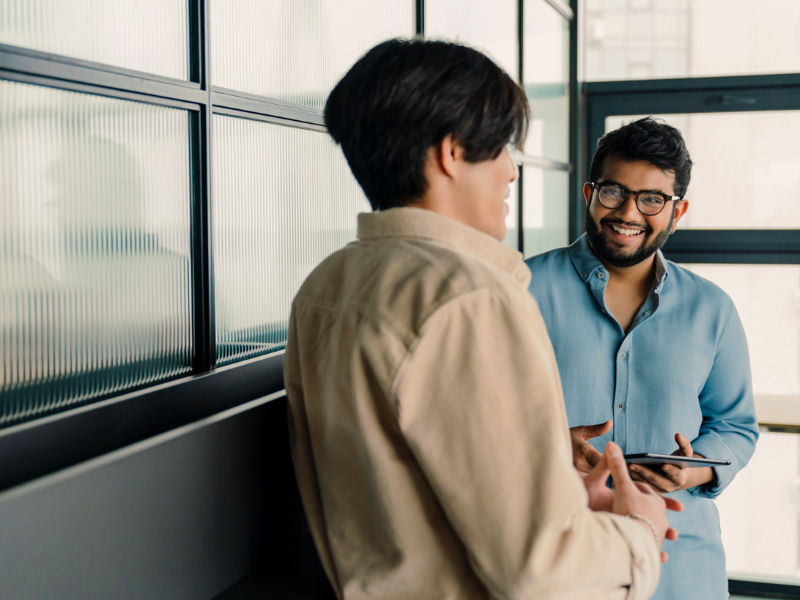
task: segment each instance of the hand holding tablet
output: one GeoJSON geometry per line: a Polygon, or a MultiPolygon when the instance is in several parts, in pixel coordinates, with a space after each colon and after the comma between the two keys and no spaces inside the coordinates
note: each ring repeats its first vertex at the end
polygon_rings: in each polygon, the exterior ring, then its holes
{"type": "Polygon", "coordinates": [[[626,464],[637,464],[651,466],[660,466],[666,464],[673,465],[682,468],[693,468],[706,466],[710,467],[731,465],[731,461],[727,460],[712,459],[701,457],[692,457],[672,455],[667,455],[647,453],[625,455],[626,464]]]}
{"type": "Polygon", "coordinates": [[[633,480],[649,484],[659,492],[668,493],[692,488],[712,481],[717,477],[713,467],[728,465],[729,461],[705,458],[694,454],[690,440],[678,432],[675,439],[679,447],[672,455],[644,454],[629,455],[625,457],[633,480]]]}

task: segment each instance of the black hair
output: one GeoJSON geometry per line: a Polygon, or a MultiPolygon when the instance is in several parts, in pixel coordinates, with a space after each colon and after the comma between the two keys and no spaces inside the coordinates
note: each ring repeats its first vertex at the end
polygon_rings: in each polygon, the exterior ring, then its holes
{"type": "Polygon", "coordinates": [[[474,163],[496,158],[510,141],[520,150],[526,134],[529,117],[528,103],[524,91],[504,71],[485,55],[469,47],[442,41],[392,39],[375,46],[362,57],[337,84],[327,99],[324,116],[329,133],[341,147],[353,173],[375,210],[403,206],[422,196],[428,187],[424,171],[429,149],[450,134],[465,149],[465,160],[474,163]]]}
{"type": "Polygon", "coordinates": [[[674,194],[683,198],[690,183],[692,162],[684,140],[679,130],[667,124],[663,120],[650,117],[645,117],[626,124],[620,128],[608,133],[598,140],[597,147],[591,164],[590,175],[592,181],[596,183],[602,174],[605,159],[610,156],[615,156],[627,161],[644,160],[665,171],[674,173],[675,177],[674,194]]]}

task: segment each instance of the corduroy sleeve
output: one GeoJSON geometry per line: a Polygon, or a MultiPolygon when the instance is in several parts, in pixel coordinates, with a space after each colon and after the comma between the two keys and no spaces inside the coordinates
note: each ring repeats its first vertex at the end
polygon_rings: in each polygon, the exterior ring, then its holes
{"type": "Polygon", "coordinates": [[[449,521],[466,548],[474,571],[495,597],[528,599],[649,598],[656,588],[659,572],[659,553],[647,530],[627,518],[589,511],[584,485],[572,465],[568,428],[554,354],[538,309],[526,292],[499,288],[473,291],[448,302],[428,318],[395,383],[398,416],[403,434],[449,521]]]}

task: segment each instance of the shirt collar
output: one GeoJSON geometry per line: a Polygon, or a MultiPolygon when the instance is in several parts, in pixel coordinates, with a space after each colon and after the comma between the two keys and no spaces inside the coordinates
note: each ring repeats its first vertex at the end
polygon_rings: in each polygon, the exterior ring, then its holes
{"type": "MultiPolygon", "coordinates": [[[[605,275],[606,271],[602,264],[589,246],[587,236],[585,233],[569,246],[568,250],[572,263],[578,274],[584,282],[589,281],[596,273],[602,271],[605,275]]],[[[654,291],[659,294],[669,276],[668,263],[659,249],[655,254],[656,275],[654,291]]]]}
{"type": "Polygon", "coordinates": [[[522,260],[522,254],[506,246],[495,238],[472,227],[426,209],[406,207],[401,207],[373,213],[362,213],[358,215],[358,240],[368,240],[398,238],[416,238],[444,246],[457,251],[464,252],[476,257],[509,274],[522,285],[527,287],[530,281],[530,271],[522,260]]]}

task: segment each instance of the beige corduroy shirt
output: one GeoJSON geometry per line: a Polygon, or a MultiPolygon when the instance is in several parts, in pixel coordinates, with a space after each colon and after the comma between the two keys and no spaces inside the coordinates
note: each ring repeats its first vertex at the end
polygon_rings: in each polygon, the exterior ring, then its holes
{"type": "Polygon", "coordinates": [[[651,533],[632,519],[589,510],[583,481],[572,466],[571,448],[558,372],[552,347],[536,304],[527,290],[530,274],[519,253],[475,229],[424,209],[400,208],[359,216],[357,240],[329,257],[309,275],[293,302],[285,361],[293,457],[303,502],[326,572],[340,598],[410,600],[443,599],[645,599],[654,592],[659,572],[659,555],[651,533]]]}

